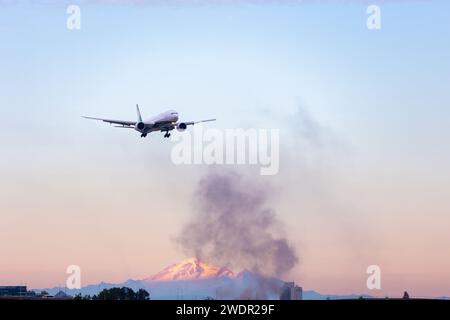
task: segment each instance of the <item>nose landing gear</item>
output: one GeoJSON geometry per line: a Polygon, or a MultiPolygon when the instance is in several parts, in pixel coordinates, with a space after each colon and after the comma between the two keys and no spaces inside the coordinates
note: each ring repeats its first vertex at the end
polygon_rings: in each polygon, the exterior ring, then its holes
{"type": "Polygon", "coordinates": [[[164,136],[166,138],[168,138],[172,135],[167,131],[164,136]]]}
{"type": "Polygon", "coordinates": [[[147,133],[142,133],[141,136],[141,138],[145,138],[147,135],[147,133]]]}

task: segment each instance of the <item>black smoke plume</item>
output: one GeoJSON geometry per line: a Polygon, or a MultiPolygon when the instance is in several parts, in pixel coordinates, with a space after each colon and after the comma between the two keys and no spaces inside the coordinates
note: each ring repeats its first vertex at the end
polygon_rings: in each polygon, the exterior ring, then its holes
{"type": "Polygon", "coordinates": [[[177,239],[179,244],[186,254],[193,255],[202,260],[237,270],[245,269],[264,276],[279,276],[291,270],[298,263],[298,258],[293,248],[286,239],[281,236],[281,224],[276,218],[274,210],[268,207],[271,190],[267,186],[234,173],[210,174],[200,181],[195,197],[194,213],[190,220],[183,228],[181,234],[177,239]]]}

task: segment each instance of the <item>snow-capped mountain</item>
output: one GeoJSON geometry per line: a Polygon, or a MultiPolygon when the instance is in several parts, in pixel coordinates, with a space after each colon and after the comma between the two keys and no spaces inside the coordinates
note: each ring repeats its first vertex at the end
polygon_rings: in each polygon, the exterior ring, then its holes
{"type": "Polygon", "coordinates": [[[194,257],[195,258],[190,258],[176,264],[174,264],[166,268],[154,275],[148,278],[144,279],[144,281],[182,281],[204,279],[208,279],[222,277],[235,277],[235,275],[232,271],[227,268],[223,267],[222,268],[211,265],[201,261],[194,257]]]}
{"type": "Polygon", "coordinates": [[[115,287],[129,287],[135,290],[142,288],[150,292],[151,299],[203,299],[207,298],[230,299],[277,299],[279,296],[279,291],[283,283],[281,280],[273,278],[267,279],[246,270],[237,274],[225,267],[219,267],[203,262],[196,258],[189,258],[179,263],[169,266],[152,276],[141,280],[128,280],[122,283],[117,284],[101,282],[102,283],[85,286],[80,289],[51,288],[43,289],[51,294],[54,294],[61,290],[65,291],[71,295],[75,295],[79,293],[83,295],[92,295],[97,294],[104,289],[115,287]]]}
{"type": "MultiPolygon", "coordinates": [[[[152,276],[143,280],[133,280],[131,279],[121,283],[107,283],[103,282],[85,286],[80,289],[68,289],[61,287],[39,289],[35,291],[45,290],[50,294],[54,295],[61,291],[73,296],[79,293],[83,295],[95,295],[104,289],[108,289],[114,287],[128,287],[134,290],[143,289],[149,291],[151,299],[163,299],[167,300],[182,299],[198,299],[213,298],[226,300],[233,299],[278,299],[282,287],[284,283],[282,280],[275,278],[266,278],[247,270],[242,271],[236,274],[226,268],[217,267],[206,263],[195,258],[190,258],[177,264],[174,264],[164,269],[152,276]]],[[[304,299],[312,299],[312,300],[329,298],[334,299],[344,298],[344,297],[323,295],[313,291],[304,291],[304,299]]],[[[352,298],[352,296],[347,296],[346,298],[352,298]]]]}

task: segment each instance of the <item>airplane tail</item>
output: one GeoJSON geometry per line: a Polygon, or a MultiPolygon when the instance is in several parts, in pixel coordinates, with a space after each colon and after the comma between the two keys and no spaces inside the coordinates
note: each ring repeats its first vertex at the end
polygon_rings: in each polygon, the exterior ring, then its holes
{"type": "Polygon", "coordinates": [[[138,104],[136,104],[137,116],[137,120],[138,122],[142,122],[142,118],[138,104]]]}

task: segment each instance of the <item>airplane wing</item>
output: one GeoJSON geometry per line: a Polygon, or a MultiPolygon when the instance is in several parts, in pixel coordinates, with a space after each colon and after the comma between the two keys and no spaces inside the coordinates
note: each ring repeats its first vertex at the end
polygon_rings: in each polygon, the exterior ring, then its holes
{"type": "Polygon", "coordinates": [[[116,124],[121,126],[119,127],[130,127],[136,125],[136,123],[135,121],[131,121],[115,120],[110,119],[96,118],[92,117],[82,116],[83,118],[93,120],[97,120],[105,122],[112,124],[116,124]]]}
{"type": "Polygon", "coordinates": [[[195,121],[187,122],[182,122],[185,123],[187,125],[193,125],[199,123],[207,122],[216,121],[216,119],[208,119],[206,120],[195,121]]]}

